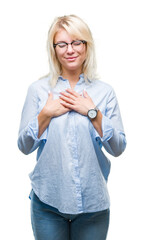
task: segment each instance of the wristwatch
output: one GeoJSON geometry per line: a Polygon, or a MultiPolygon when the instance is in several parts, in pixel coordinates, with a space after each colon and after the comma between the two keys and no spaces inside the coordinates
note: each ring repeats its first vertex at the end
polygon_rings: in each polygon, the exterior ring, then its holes
{"type": "Polygon", "coordinates": [[[100,110],[96,107],[93,109],[88,110],[87,116],[88,114],[89,119],[93,119],[96,118],[97,114],[97,112],[100,110]]]}

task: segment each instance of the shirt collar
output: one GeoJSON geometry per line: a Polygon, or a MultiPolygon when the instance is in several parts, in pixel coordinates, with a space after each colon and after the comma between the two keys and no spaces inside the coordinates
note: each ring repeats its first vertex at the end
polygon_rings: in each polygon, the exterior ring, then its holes
{"type": "MultiPolygon", "coordinates": [[[[80,74],[78,83],[76,84],[80,84],[84,82],[85,81],[83,72],[82,74],[80,74]]],[[[63,80],[61,81],[66,81],[68,79],[63,78],[61,75],[58,77],[58,81],[63,80]]]]}

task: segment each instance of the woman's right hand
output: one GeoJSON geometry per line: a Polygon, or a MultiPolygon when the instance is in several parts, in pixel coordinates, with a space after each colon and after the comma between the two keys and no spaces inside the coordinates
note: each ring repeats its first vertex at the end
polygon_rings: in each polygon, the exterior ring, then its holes
{"type": "Polygon", "coordinates": [[[40,113],[39,112],[38,118],[39,130],[38,134],[38,138],[40,138],[40,137],[45,130],[48,126],[50,122],[52,117],[56,117],[61,115],[69,111],[70,111],[70,109],[65,107],[60,103],[64,102],[60,99],[53,99],[53,94],[51,93],[48,94],[48,99],[45,105],[40,113]]]}
{"type": "Polygon", "coordinates": [[[48,99],[43,109],[43,110],[47,116],[47,117],[51,117],[50,118],[59,116],[69,111],[70,111],[70,109],[66,107],[65,107],[60,103],[64,102],[60,99],[55,99],[54,101],[53,96],[54,95],[50,92],[48,95],[48,99]]]}

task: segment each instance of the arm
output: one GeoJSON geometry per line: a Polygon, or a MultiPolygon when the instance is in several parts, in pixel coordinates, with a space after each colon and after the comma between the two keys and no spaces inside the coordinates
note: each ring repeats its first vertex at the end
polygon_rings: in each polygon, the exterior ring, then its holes
{"type": "Polygon", "coordinates": [[[18,140],[18,146],[21,151],[25,154],[28,154],[32,152],[40,145],[41,141],[46,140],[47,136],[47,129],[39,139],[38,136],[37,138],[39,129],[38,118],[39,110],[37,92],[36,88],[34,84],[32,84],[28,89],[27,95],[25,101],[22,112],[21,116],[21,120],[19,129],[18,140]]]}
{"type": "Polygon", "coordinates": [[[25,154],[28,154],[32,152],[40,145],[41,141],[46,141],[47,139],[47,133],[48,127],[53,116],[54,117],[59,116],[69,111],[71,109],[66,108],[60,103],[60,99],[53,100],[53,96],[50,92],[46,103],[41,111],[39,113],[38,104],[38,97],[37,95],[36,90],[32,84],[28,90],[28,91],[27,95],[23,109],[21,119],[20,127],[19,131],[18,144],[19,149],[25,154]]]}
{"type": "Polygon", "coordinates": [[[61,115],[66,113],[66,112],[70,111],[70,109],[65,107],[61,104],[61,100],[59,99],[53,100],[53,94],[51,93],[49,93],[49,96],[47,101],[44,107],[40,113],[39,112],[38,118],[39,130],[38,134],[38,138],[40,138],[45,130],[49,124],[51,120],[53,117],[57,117],[61,115]]]}
{"type": "Polygon", "coordinates": [[[113,90],[111,90],[111,91],[108,98],[105,112],[102,116],[102,127],[103,137],[98,136],[97,132],[95,132],[95,137],[100,139],[101,142],[107,152],[116,157],[120,155],[125,150],[126,144],[126,140],[122,122],[120,111],[117,99],[115,94],[113,90]]]}

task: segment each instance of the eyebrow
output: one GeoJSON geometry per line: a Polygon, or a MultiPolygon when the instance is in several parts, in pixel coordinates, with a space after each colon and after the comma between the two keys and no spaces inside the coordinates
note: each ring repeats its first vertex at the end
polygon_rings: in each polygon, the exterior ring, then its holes
{"type": "Polygon", "coordinates": [[[59,41],[56,43],[68,43],[65,41],[59,41]]]}
{"type": "MultiPolygon", "coordinates": [[[[61,41],[57,41],[57,43],[68,43],[66,41],[62,40],[61,41]]],[[[80,39],[74,39],[76,40],[72,40],[72,43],[74,41],[78,41],[80,39]]]]}

